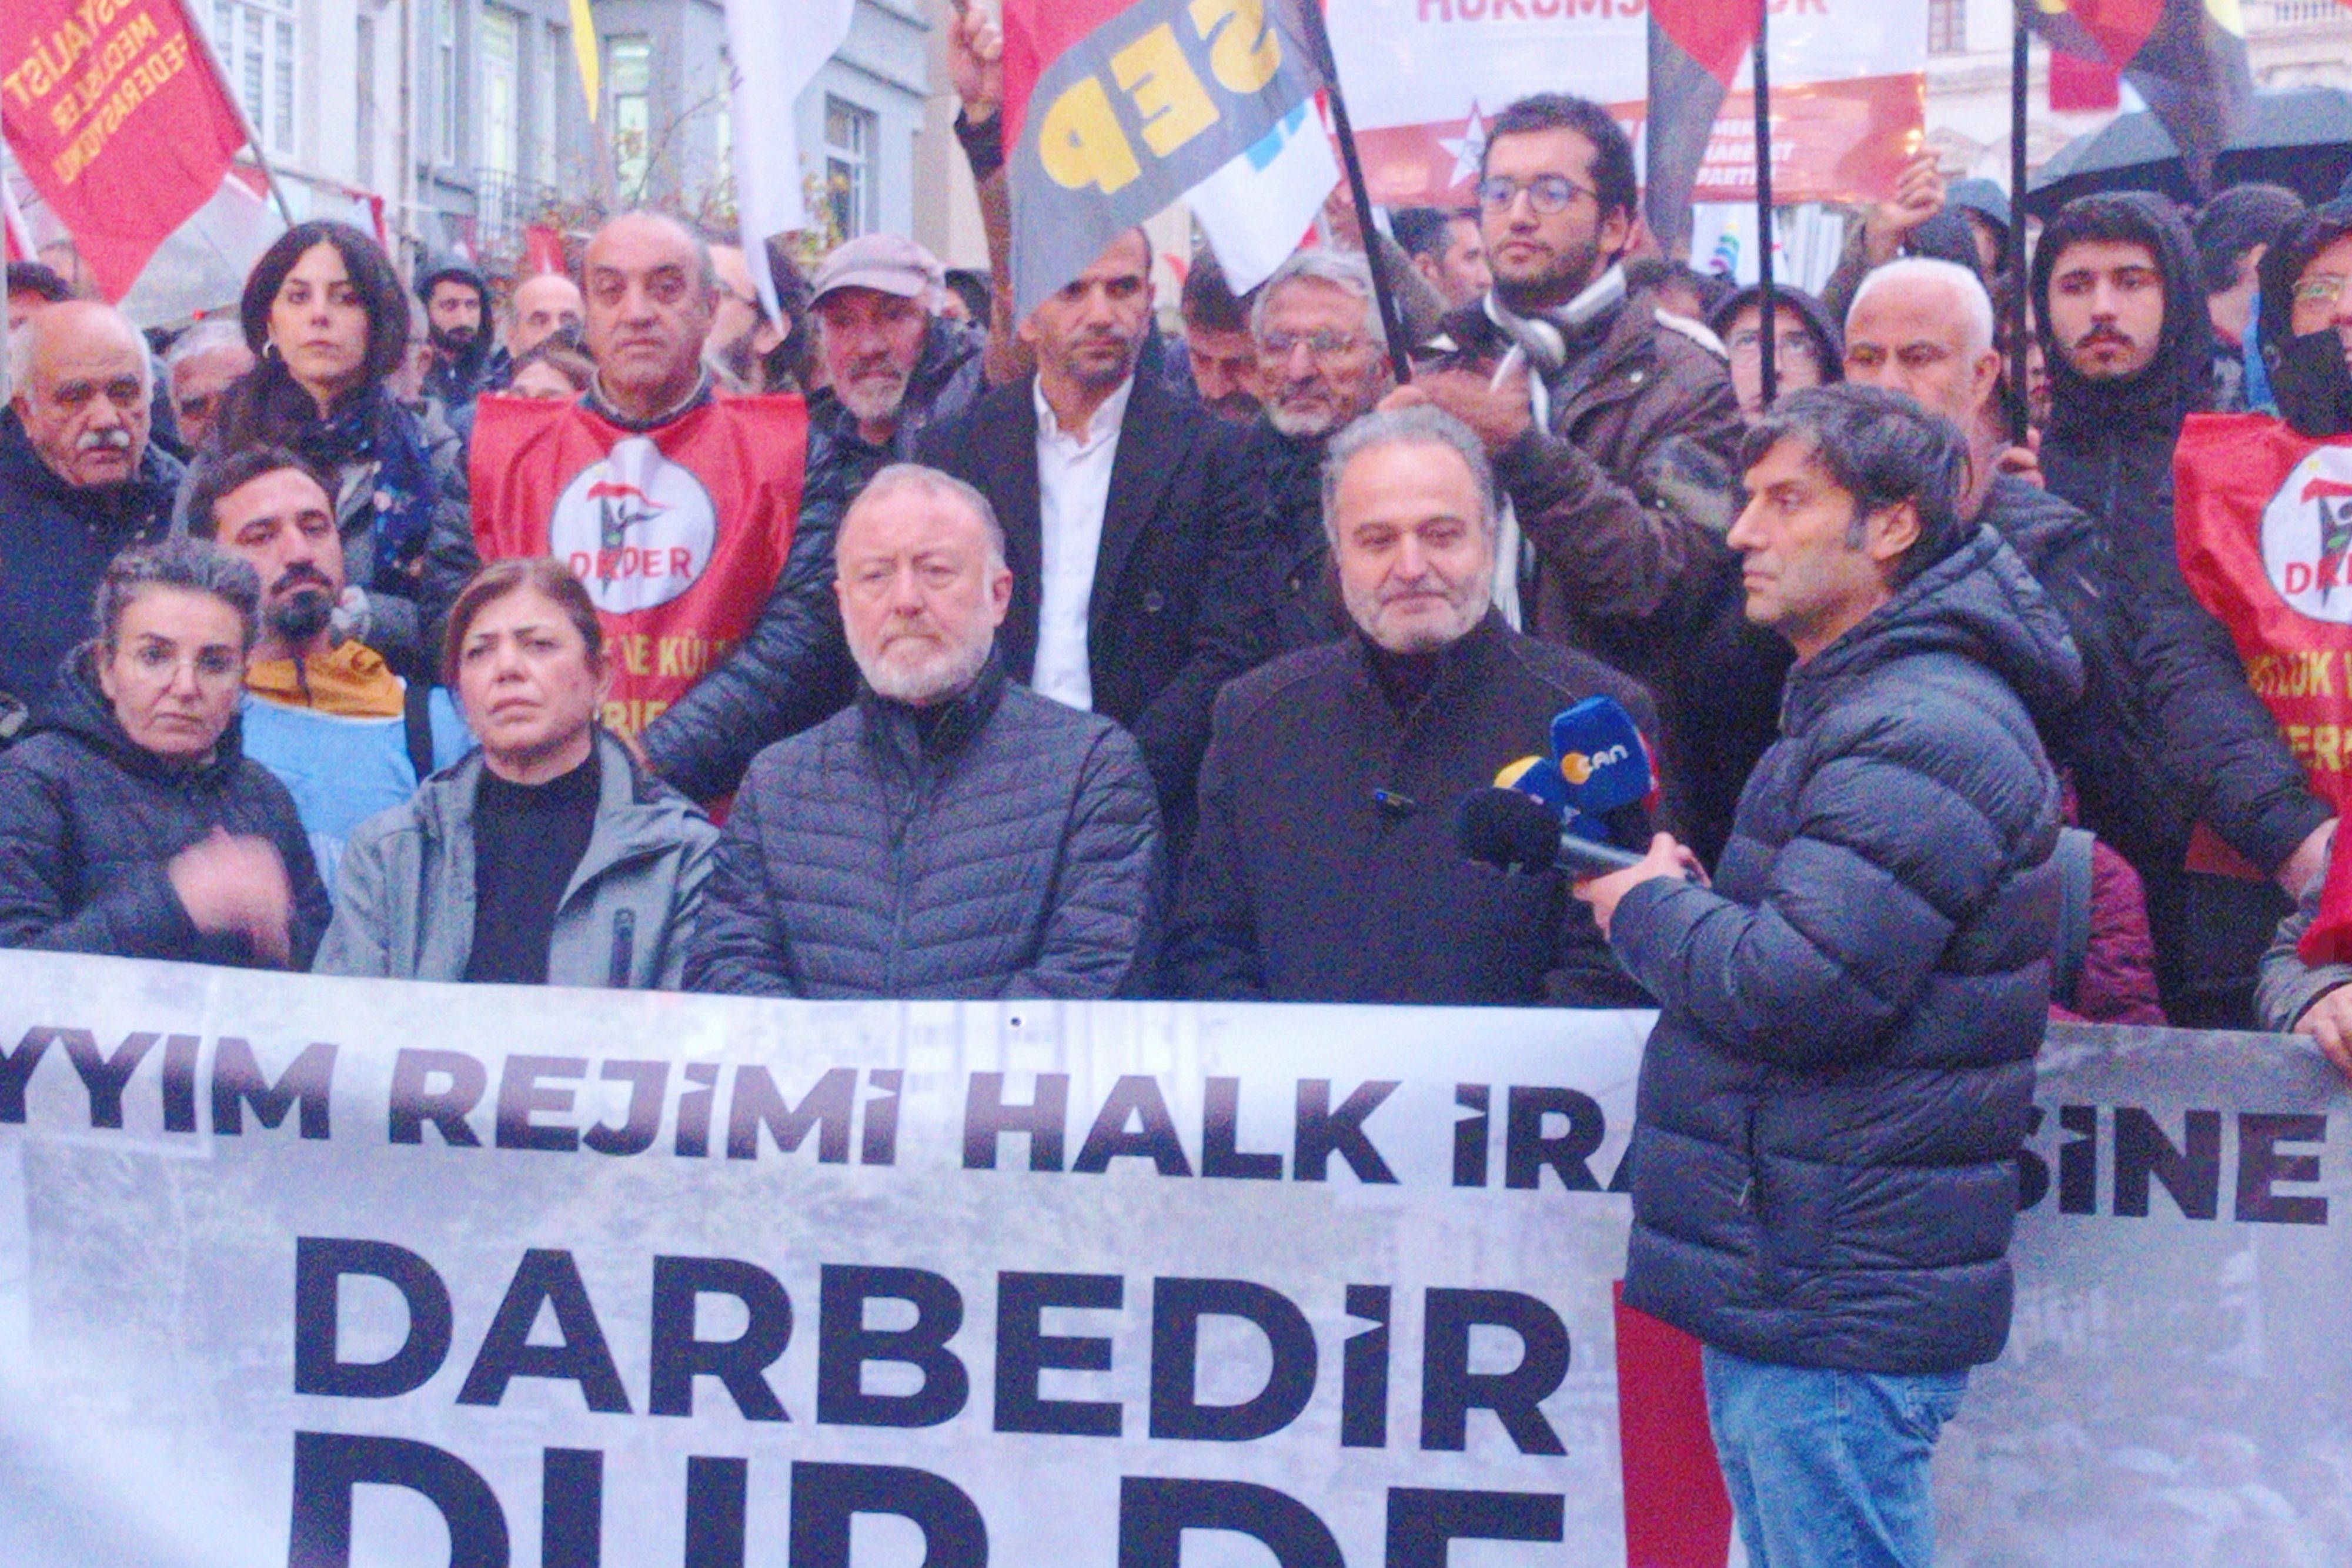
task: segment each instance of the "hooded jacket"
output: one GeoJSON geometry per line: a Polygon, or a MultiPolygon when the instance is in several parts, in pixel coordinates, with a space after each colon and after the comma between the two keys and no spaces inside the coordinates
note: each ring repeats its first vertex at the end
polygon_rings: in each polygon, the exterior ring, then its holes
{"type": "Polygon", "coordinates": [[[53,472],[37,454],[13,408],[0,412],[0,690],[37,711],[43,707],[68,653],[90,634],[93,601],[108,563],[124,549],[158,538],[167,529],[183,470],[179,462],[150,442],[133,477],[119,486],[75,486],[53,472]]]}
{"type": "Polygon", "coordinates": [[[846,507],[884,466],[909,458],[922,432],[964,418],[985,389],[982,368],[985,337],[961,324],[934,316],[904,398],[898,428],[887,444],[865,442],[855,416],[829,389],[809,400],[810,435],[802,507],[786,565],[763,612],[741,644],[650,725],[642,741],[658,773],[688,795],[707,801],[734,791],[751,760],[765,747],[807,728],[839,710],[856,692],[856,674],[846,652],[833,587],[835,541],[846,507]]]}
{"type": "Polygon", "coordinates": [[[468,408],[480,391],[503,382],[508,362],[507,351],[497,343],[493,326],[491,295],[486,281],[477,268],[453,258],[427,271],[415,281],[415,291],[420,303],[428,308],[435,287],[443,281],[456,281],[473,288],[481,303],[481,319],[474,337],[454,358],[446,358],[436,334],[432,362],[424,378],[424,390],[453,414],[468,408]]]}
{"type": "MultiPolygon", "coordinates": [[[[2040,454],[2051,491],[2087,513],[2105,528],[2115,560],[2115,603],[2130,643],[2141,701],[2170,778],[2182,785],[2181,824],[2202,822],[2263,875],[2272,874],[2331,813],[2309,790],[2270,713],[2252,692],[2228,632],[2190,594],[2178,569],[2170,466],[2183,420],[2210,397],[2210,328],[2194,248],[2185,225],[2155,198],[2131,194],[2084,198],[2066,206],[2045,230],[2032,269],[2032,290],[2053,382],[2053,418],[2040,454]],[[2148,246],[2161,271],[2167,306],[2157,356],[2135,377],[2097,381],[2079,375],[2053,337],[2048,307],[2052,272],[2068,245],[2118,235],[2148,246]]],[[[2168,842],[2117,842],[2131,854],[2147,884],[2168,1011],[2178,1019],[2243,1027],[2254,965],[2284,902],[2261,883],[2198,875],[2185,871],[2186,834],[2168,842]]]]}
{"type": "Polygon", "coordinates": [[[2325,437],[2352,432],[2352,367],[2347,367],[2342,340],[2333,327],[2298,336],[2292,332],[2293,289],[2296,279],[2315,256],[2352,232],[2352,196],[2340,196],[2307,214],[2265,254],[2260,265],[2260,340],[2280,415],[2304,436],[2325,437]]]}
{"type": "MultiPolygon", "coordinates": [[[[642,773],[616,737],[596,730],[601,793],[589,842],[558,904],[549,952],[549,985],[607,988],[677,988],[719,831],[700,811],[642,773]]],[[[333,920],[314,968],[323,975],[462,981],[471,955],[476,909],[473,816],[485,760],[478,749],[427,780],[407,803],[369,820],[351,836],[340,866],[333,920]]]]}
{"type": "Polygon", "coordinates": [[[283,862],[293,901],[289,934],[295,968],[307,969],[329,920],[329,904],[291,796],[275,776],[242,754],[240,725],[233,718],[209,759],[192,767],[169,762],[132,742],[95,683],[90,647],[73,654],[60,674],[47,725],[0,756],[0,946],[256,967],[267,963],[243,936],[198,933],[170,882],[169,861],[215,831],[268,840],[283,862]]]}
{"type": "Polygon", "coordinates": [[[1999,536],[1982,529],[1788,677],[1780,736],[1749,782],[1713,889],[1663,877],[1633,887],[1614,912],[1612,946],[1663,1009],[1643,1055],[1631,1153],[1633,1219],[1624,1301],[1737,1355],[1789,1364],[1897,1374],[1956,1371],[1996,1357],[2007,1333],[2012,1285],[2006,1254],[2018,1199],[2017,1152],[2025,1134],[2049,993],[2062,877],[2051,858],[2061,823],[2060,793],[2034,721],[2075,701],[2081,669],[2060,617],[1999,536]]]}

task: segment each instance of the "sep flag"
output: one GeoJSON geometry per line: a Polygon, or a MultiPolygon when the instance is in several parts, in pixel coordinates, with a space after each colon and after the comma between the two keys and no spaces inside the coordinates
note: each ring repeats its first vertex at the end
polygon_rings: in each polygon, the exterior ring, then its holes
{"type": "MultiPolygon", "coordinates": [[[[2035,0],[2021,8],[2054,52],[2120,72],[2143,97],[2183,155],[2193,186],[2200,192],[2210,190],[2214,160],[2243,124],[2253,89],[2242,18],[2237,0],[2035,0]]],[[[2053,109],[2059,78],[2053,62],[2053,109]]]]}
{"type": "Polygon", "coordinates": [[[213,71],[205,43],[177,0],[7,0],[0,8],[0,128],[27,177],[68,229],[107,298],[121,300],[163,240],[215,195],[245,137],[237,116],[213,71]]]}
{"type": "Polygon", "coordinates": [[[1147,219],[1260,143],[1325,84],[1309,49],[1301,7],[1316,0],[1007,0],[1004,8],[1004,131],[1012,213],[1013,305],[1021,318],[1086,267],[1121,231],[1147,219]]]}
{"type": "Polygon", "coordinates": [[[716,399],[649,432],[626,430],[580,404],[489,395],[479,401],[469,465],[476,545],[484,561],[534,555],[559,559],[582,580],[600,613],[613,679],[602,716],[608,728],[635,737],[723,658],[756,622],[784,567],[801,504],[807,430],[805,406],[797,396],[716,399]]]}

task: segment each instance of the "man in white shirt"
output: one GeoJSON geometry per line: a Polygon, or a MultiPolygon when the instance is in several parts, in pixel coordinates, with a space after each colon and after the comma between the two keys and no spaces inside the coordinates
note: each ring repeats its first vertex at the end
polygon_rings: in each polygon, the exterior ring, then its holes
{"type": "Polygon", "coordinates": [[[1134,373],[1151,321],[1150,250],[1139,229],[1123,235],[1022,323],[1019,333],[1036,353],[1035,375],[988,393],[967,420],[927,433],[920,456],[985,493],[1004,526],[1015,588],[999,643],[1013,677],[1067,705],[1102,713],[1132,730],[1142,747],[1173,834],[1188,821],[1214,691],[1245,662],[1251,607],[1244,602],[1252,516],[1227,430],[1201,407],[1134,373]]]}

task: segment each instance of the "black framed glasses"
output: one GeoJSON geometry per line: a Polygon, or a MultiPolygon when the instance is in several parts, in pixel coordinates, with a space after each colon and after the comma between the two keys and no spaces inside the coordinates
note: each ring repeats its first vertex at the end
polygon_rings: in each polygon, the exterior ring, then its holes
{"type": "Polygon", "coordinates": [[[1592,196],[1597,203],[1597,193],[1561,175],[1548,172],[1522,182],[1500,175],[1490,176],[1481,181],[1476,190],[1482,208],[1500,212],[1512,206],[1519,191],[1527,191],[1533,212],[1549,216],[1563,211],[1579,196],[1592,196]]]}

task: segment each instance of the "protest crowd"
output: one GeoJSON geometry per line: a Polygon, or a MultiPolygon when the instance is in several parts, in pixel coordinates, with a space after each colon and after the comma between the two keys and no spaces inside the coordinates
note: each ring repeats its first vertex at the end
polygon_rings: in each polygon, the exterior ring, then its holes
{"type": "MultiPolygon", "coordinates": [[[[50,267],[8,267],[10,397],[0,437],[0,946],[383,977],[836,998],[1110,998],[1649,1009],[1626,1299],[1706,1343],[1714,1429],[1752,1563],[1811,1563],[1808,1534],[1878,1542],[1859,1562],[1923,1563],[1926,1448],[2008,1330],[2013,1161],[2049,1019],[2301,1033],[2352,1074],[2352,870],[2318,777],[2352,766],[2352,739],[2271,706],[2296,668],[2250,655],[2188,536],[2190,501],[2352,432],[2352,194],[2314,207],[2276,186],[2227,186],[2194,211],[2141,193],[2080,197],[2014,248],[2008,197],[1918,162],[1862,222],[1823,294],[1739,288],[1659,256],[1639,215],[1633,145],[1599,105],[1545,93],[1492,113],[1471,207],[1339,223],[1240,298],[1205,250],[1163,302],[1145,234],[1125,231],[1018,321],[1004,278],[979,314],[911,238],[868,234],[803,268],[645,211],[604,221],[570,276],[494,280],[455,260],[401,274],[373,236],[330,220],[288,228],[223,311],[161,347],[50,267]],[[1880,1402],[1853,1441],[1876,1491],[1801,1462],[1819,1373],[1865,1374],[1880,1402]],[[2036,384],[2014,388],[2003,333],[2022,289],[2036,384]],[[1814,1227],[1771,1272],[1753,1267],[1760,1228],[1814,1227]],[[1620,852],[1613,870],[1562,849],[1561,828],[1620,852]]],[[[984,194],[1003,199],[994,37],[983,19],[955,29],[961,136],[984,194]]],[[[2310,591],[2344,591],[2352,486],[2336,486],[2310,591]]]]}

